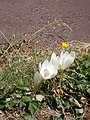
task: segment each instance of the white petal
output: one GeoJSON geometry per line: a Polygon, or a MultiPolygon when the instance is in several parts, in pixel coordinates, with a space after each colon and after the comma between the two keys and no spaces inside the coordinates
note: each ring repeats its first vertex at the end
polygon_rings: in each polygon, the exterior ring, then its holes
{"type": "Polygon", "coordinates": [[[62,58],[64,54],[63,51],[62,51],[60,55],[60,58],[62,58]]]}
{"type": "Polygon", "coordinates": [[[65,59],[63,65],[64,69],[70,66],[74,61],[75,57],[75,53],[74,52],[70,52],[72,53],[68,54],[67,58],[65,59]]]}
{"type": "Polygon", "coordinates": [[[45,60],[42,64],[42,67],[43,69],[47,67],[49,62],[47,61],[49,60],[45,60]]]}
{"type": "Polygon", "coordinates": [[[56,67],[51,63],[48,63],[48,66],[44,69],[42,69],[41,74],[44,79],[50,79],[54,77],[56,77],[54,76],[58,73],[55,71],[57,71],[56,67]]]}
{"type": "Polygon", "coordinates": [[[76,55],[75,56],[75,52],[71,52],[70,54],[73,59],[75,59],[76,55]]]}
{"type": "Polygon", "coordinates": [[[58,70],[59,64],[59,56],[56,56],[56,53],[54,51],[51,56],[51,58],[50,63],[52,63],[58,70]]]}
{"type": "Polygon", "coordinates": [[[46,74],[46,69],[48,69],[49,62],[47,61],[49,60],[45,60],[42,64],[42,66],[40,72],[41,76],[45,79],[46,79],[47,73],[46,74]]]}
{"type": "Polygon", "coordinates": [[[64,56],[63,50],[60,55],[60,62],[59,63],[61,67],[62,65],[62,63],[64,56]]]}
{"type": "Polygon", "coordinates": [[[55,59],[56,61],[56,55],[54,51],[51,56],[51,58],[50,62],[54,64],[55,59]]]}
{"type": "Polygon", "coordinates": [[[39,73],[41,70],[42,65],[41,67],[41,61],[39,64],[39,73]]]}
{"type": "Polygon", "coordinates": [[[62,60],[62,68],[65,69],[70,66],[71,62],[70,58],[71,58],[70,54],[67,52],[66,51],[62,60]]]}
{"type": "Polygon", "coordinates": [[[58,71],[59,65],[59,59],[52,59],[54,60],[49,62],[56,68],[54,69],[57,69],[58,71]]]}
{"type": "Polygon", "coordinates": [[[57,69],[54,65],[50,63],[48,67],[49,73],[48,79],[50,79],[56,76],[57,73],[57,69]]]}
{"type": "Polygon", "coordinates": [[[42,80],[42,78],[39,72],[37,71],[34,76],[34,86],[35,88],[39,86],[41,84],[42,80]]]}
{"type": "Polygon", "coordinates": [[[56,58],[56,53],[54,51],[51,56],[51,60],[49,61],[51,61],[56,58]]]}
{"type": "Polygon", "coordinates": [[[50,79],[55,77],[57,75],[58,71],[57,70],[54,72],[53,73],[50,77],[50,79]]]}
{"type": "Polygon", "coordinates": [[[64,61],[69,58],[69,53],[67,51],[63,54],[63,58],[62,61],[64,61]]]}
{"type": "Polygon", "coordinates": [[[49,79],[47,78],[51,75],[50,74],[48,69],[44,69],[43,72],[42,76],[43,76],[44,79],[49,79]]]}
{"type": "Polygon", "coordinates": [[[72,60],[71,59],[67,59],[64,63],[63,65],[63,69],[65,69],[69,67],[72,63],[72,60]]]}
{"type": "Polygon", "coordinates": [[[57,56],[56,65],[57,69],[59,69],[59,64],[60,58],[61,57],[57,56]]]}

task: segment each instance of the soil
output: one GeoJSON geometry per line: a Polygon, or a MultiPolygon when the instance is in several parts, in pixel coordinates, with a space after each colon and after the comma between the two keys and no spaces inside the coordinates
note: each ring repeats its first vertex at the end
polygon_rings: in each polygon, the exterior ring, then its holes
{"type": "MultiPolygon", "coordinates": [[[[2,32],[9,40],[9,41],[14,43],[18,41],[22,40],[23,36],[32,34],[38,30],[46,25],[47,25],[55,20],[62,21],[69,25],[72,29],[73,31],[71,35],[70,36],[69,40],[76,40],[86,42],[90,42],[90,0],[12,0],[0,0],[0,32],[1,30],[0,37],[0,44],[5,43],[6,41],[5,37],[2,35],[2,32]]],[[[66,32],[62,33],[65,34],[65,33],[66,32]]]]}

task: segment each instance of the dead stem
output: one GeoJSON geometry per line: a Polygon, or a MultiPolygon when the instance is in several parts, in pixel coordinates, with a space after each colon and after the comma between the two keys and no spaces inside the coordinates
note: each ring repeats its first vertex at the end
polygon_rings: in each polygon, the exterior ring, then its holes
{"type": "Polygon", "coordinates": [[[0,30],[0,32],[4,37],[9,45],[12,47],[11,43],[10,42],[3,32],[0,30]]]}

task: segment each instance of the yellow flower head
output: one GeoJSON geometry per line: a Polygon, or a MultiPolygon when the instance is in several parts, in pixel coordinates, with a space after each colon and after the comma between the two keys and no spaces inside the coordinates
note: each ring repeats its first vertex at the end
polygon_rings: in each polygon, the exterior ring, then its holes
{"type": "Polygon", "coordinates": [[[69,45],[67,42],[62,42],[62,48],[66,48],[70,46],[69,45]]]}

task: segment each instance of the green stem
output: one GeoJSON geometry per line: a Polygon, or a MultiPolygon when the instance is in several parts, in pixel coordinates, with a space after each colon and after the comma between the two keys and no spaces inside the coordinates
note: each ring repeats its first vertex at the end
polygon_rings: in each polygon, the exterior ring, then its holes
{"type": "Polygon", "coordinates": [[[64,70],[61,71],[61,76],[59,80],[59,86],[61,90],[62,88],[62,80],[64,77],[64,70]]]}

